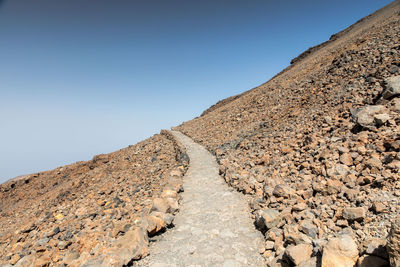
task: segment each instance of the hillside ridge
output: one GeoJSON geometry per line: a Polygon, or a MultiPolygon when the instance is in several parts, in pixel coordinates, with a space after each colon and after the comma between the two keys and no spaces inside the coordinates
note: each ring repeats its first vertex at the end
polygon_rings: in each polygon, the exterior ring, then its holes
{"type": "Polygon", "coordinates": [[[367,16],[360,19],[355,23],[349,26],[343,30],[337,33],[331,35],[330,39],[322,43],[309,48],[294,58],[290,61],[290,65],[278,73],[273,76],[272,78],[258,86],[244,92],[227,98],[219,101],[204,111],[202,112],[201,116],[203,116],[214,110],[219,108],[233,101],[268,83],[275,79],[277,77],[283,74],[291,69],[298,64],[301,64],[303,60],[307,59],[308,57],[317,52],[321,49],[341,38],[348,34],[353,30],[357,30],[357,27],[361,26],[375,19],[380,16],[384,13],[389,11],[399,5],[400,5],[400,0],[396,0],[388,5],[378,10],[367,16]]]}

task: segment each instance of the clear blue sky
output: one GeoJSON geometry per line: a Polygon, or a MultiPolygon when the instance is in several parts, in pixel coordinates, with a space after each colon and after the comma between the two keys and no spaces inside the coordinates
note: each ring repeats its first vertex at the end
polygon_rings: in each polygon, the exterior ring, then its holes
{"type": "Polygon", "coordinates": [[[118,0],[0,0],[0,182],[15,176],[54,168],[66,164],[89,159],[95,154],[111,152],[135,143],[162,130],[191,119],[219,100],[252,88],[266,81],[289,64],[290,60],[309,47],[329,39],[330,35],[339,31],[381,7],[391,2],[383,0],[292,1],[204,0],[162,0],[156,1],[118,0]]]}

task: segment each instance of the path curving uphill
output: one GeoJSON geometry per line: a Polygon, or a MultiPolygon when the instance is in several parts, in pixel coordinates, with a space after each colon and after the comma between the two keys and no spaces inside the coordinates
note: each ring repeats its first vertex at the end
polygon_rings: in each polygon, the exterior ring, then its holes
{"type": "Polygon", "coordinates": [[[261,233],[256,230],[250,217],[250,212],[246,201],[243,196],[228,186],[218,173],[218,167],[214,157],[203,147],[193,141],[188,137],[179,132],[172,131],[175,137],[186,147],[190,160],[190,166],[184,178],[184,187],[183,200],[181,204],[181,209],[174,222],[175,228],[161,236],[157,242],[152,243],[150,250],[150,256],[142,261],[138,262],[141,266],[159,267],[186,266],[265,266],[263,259],[259,252],[262,246],[263,240],[261,233]]]}

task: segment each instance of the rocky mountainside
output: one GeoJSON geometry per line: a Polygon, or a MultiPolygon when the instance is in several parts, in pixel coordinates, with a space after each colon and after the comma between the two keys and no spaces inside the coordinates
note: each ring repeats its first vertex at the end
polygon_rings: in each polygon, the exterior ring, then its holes
{"type": "MultiPolygon", "coordinates": [[[[236,96],[220,101],[197,118],[174,128],[204,146],[216,156],[220,174],[229,185],[245,195],[249,203],[254,224],[265,238],[261,252],[270,266],[400,266],[400,115],[400,2],[396,1],[332,37],[326,42],[308,50],[292,60],[291,65],[265,84],[236,96]]],[[[163,132],[135,145],[113,153],[99,155],[86,162],[80,162],[50,171],[24,176],[0,185],[0,266],[128,266],[149,254],[148,243],[157,239],[153,237],[173,225],[174,216],[178,210],[183,177],[189,161],[184,147],[167,131],[163,132]]]]}
{"type": "Polygon", "coordinates": [[[61,167],[54,170],[30,175],[0,185],[0,264],[12,264],[18,266],[79,266],[83,264],[95,266],[101,260],[107,265],[121,266],[135,259],[140,259],[148,254],[148,237],[164,229],[173,218],[172,213],[176,211],[177,201],[176,193],[172,192],[167,204],[157,198],[169,188],[180,190],[181,178],[187,164],[184,148],[171,137],[166,131],[137,144],[113,153],[95,156],[92,160],[61,167]],[[157,204],[167,206],[163,212],[153,212],[157,204]],[[142,233],[141,228],[148,231],[142,233]]]}
{"type": "Polygon", "coordinates": [[[256,225],[265,235],[265,256],[271,266],[315,266],[318,262],[325,266],[353,266],[358,262],[359,266],[387,266],[390,255],[391,266],[399,266],[399,222],[400,168],[400,4],[396,1],[353,25],[327,42],[311,49],[292,61],[292,65],[263,85],[242,94],[219,102],[197,118],[175,128],[202,144],[215,154],[220,166],[220,173],[230,185],[248,196],[256,225]]]}

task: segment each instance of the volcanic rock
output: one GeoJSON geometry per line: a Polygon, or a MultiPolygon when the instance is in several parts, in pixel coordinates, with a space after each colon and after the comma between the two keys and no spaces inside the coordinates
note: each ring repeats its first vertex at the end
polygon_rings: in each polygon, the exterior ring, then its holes
{"type": "Polygon", "coordinates": [[[366,255],[364,255],[360,257],[357,262],[357,267],[387,267],[388,265],[388,261],[386,261],[386,260],[376,256],[366,255]]]}
{"type": "Polygon", "coordinates": [[[394,76],[385,79],[386,86],[384,91],[383,94],[383,98],[388,99],[395,96],[399,96],[400,94],[400,76],[394,76]]]}
{"type": "Polygon", "coordinates": [[[375,125],[375,123],[379,126],[383,124],[382,121],[383,120],[387,121],[389,116],[388,111],[386,107],[382,105],[368,105],[364,107],[355,111],[354,110],[354,115],[356,122],[360,125],[364,127],[370,127],[375,125]]]}
{"type": "Polygon", "coordinates": [[[390,265],[392,266],[399,267],[400,265],[400,218],[398,218],[392,222],[392,224],[390,232],[388,238],[387,248],[389,255],[390,261],[390,265]]]}
{"type": "Polygon", "coordinates": [[[337,267],[342,266],[354,266],[357,261],[358,257],[358,251],[357,246],[352,238],[348,235],[343,235],[336,238],[331,238],[325,246],[323,250],[322,261],[322,266],[330,267],[337,266],[337,267]]]}
{"type": "Polygon", "coordinates": [[[259,210],[256,215],[256,219],[255,223],[258,229],[262,231],[266,231],[274,227],[278,226],[281,220],[281,219],[280,215],[278,211],[273,209],[267,209],[265,210],[259,210]]]}
{"type": "Polygon", "coordinates": [[[358,208],[345,208],[343,211],[343,218],[344,218],[350,221],[361,221],[365,218],[366,214],[365,209],[361,207],[356,207],[358,208]]]}
{"type": "Polygon", "coordinates": [[[285,250],[285,254],[291,262],[297,266],[300,264],[309,260],[311,256],[312,252],[312,246],[308,244],[302,244],[294,246],[290,246],[285,250]]]}

